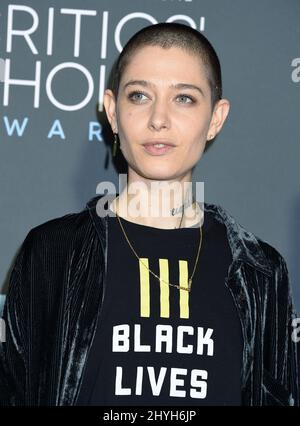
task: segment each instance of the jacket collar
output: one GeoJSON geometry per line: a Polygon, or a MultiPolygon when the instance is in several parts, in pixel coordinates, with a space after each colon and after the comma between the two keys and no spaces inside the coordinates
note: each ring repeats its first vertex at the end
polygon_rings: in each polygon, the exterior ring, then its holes
{"type": "MultiPolygon", "coordinates": [[[[227,233],[229,246],[230,246],[234,263],[235,262],[244,262],[267,275],[272,275],[272,268],[256,236],[252,233],[248,231],[233,218],[229,212],[219,205],[204,202],[204,212],[210,212],[216,220],[225,225],[227,233]]],[[[98,215],[96,211],[96,207],[98,200],[104,195],[99,195],[89,200],[86,206],[89,211],[95,226],[105,220],[107,216],[103,218],[98,215]]],[[[116,198],[113,195],[111,199],[116,198]]]]}
{"type": "Polygon", "coordinates": [[[239,224],[229,212],[219,205],[204,203],[204,211],[210,211],[218,221],[225,225],[227,231],[228,241],[232,252],[233,260],[236,261],[242,261],[270,276],[272,275],[272,267],[263,250],[256,236],[239,224]]]}

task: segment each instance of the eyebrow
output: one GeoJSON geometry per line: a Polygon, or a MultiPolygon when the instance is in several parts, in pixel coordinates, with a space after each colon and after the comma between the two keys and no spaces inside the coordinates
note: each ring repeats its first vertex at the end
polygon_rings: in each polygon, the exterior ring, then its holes
{"type": "MultiPolygon", "coordinates": [[[[205,96],[205,95],[202,89],[199,87],[193,84],[185,83],[179,83],[175,84],[171,84],[169,87],[171,88],[180,89],[190,89],[197,90],[204,98],[205,96]]],[[[145,80],[130,80],[124,85],[124,89],[129,86],[134,85],[140,85],[146,87],[151,87],[154,85],[153,84],[145,80]]]]}

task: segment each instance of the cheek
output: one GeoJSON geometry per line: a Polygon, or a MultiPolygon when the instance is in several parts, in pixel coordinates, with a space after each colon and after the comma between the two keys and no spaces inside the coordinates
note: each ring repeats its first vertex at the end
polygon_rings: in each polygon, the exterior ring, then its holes
{"type": "Polygon", "coordinates": [[[119,126],[122,134],[123,133],[126,137],[126,135],[130,135],[132,131],[134,128],[134,126],[132,126],[133,119],[133,115],[130,111],[130,113],[123,114],[125,113],[119,115],[119,126]]]}
{"type": "Polygon", "coordinates": [[[119,120],[122,125],[124,129],[129,129],[129,130],[136,126],[138,124],[136,118],[136,113],[135,115],[133,111],[126,111],[128,112],[123,112],[123,113],[119,115],[119,120]],[[133,122],[135,122],[135,126],[132,125],[133,122]]]}
{"type": "Polygon", "coordinates": [[[128,144],[133,144],[133,145],[138,142],[140,142],[140,140],[145,134],[146,126],[145,121],[140,118],[137,118],[136,114],[133,112],[129,112],[120,117],[120,121],[122,132],[126,139],[128,144]]]}
{"type": "Polygon", "coordinates": [[[134,155],[136,144],[140,143],[141,137],[144,133],[144,129],[142,126],[140,121],[136,119],[134,112],[129,112],[119,116],[119,135],[122,140],[123,146],[123,151],[127,153],[127,155],[134,155]]]}
{"type": "Polygon", "coordinates": [[[181,134],[183,141],[186,140],[186,143],[189,148],[193,150],[198,148],[198,146],[202,145],[202,143],[206,141],[207,128],[207,123],[199,123],[199,119],[198,121],[194,120],[186,120],[184,124],[181,127],[181,134]]]}
{"type": "Polygon", "coordinates": [[[187,111],[186,113],[177,115],[176,120],[176,124],[178,128],[190,135],[196,137],[201,137],[205,132],[209,125],[210,121],[210,116],[206,110],[198,109],[191,111],[187,111]]]}

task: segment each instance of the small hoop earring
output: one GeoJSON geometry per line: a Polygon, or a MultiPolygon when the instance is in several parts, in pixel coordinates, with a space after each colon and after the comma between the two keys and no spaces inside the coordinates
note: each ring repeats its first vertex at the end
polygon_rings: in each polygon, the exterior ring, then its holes
{"type": "Polygon", "coordinates": [[[112,150],[112,156],[115,157],[116,155],[117,150],[118,146],[118,133],[114,133],[114,140],[112,150]]]}

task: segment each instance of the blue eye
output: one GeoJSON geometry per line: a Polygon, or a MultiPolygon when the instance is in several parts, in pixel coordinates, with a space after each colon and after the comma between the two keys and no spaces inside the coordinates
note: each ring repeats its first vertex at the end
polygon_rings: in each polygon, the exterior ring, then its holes
{"type": "Polygon", "coordinates": [[[135,91],[130,93],[129,92],[128,97],[129,99],[134,101],[137,102],[144,100],[143,98],[142,100],[142,96],[146,96],[143,92],[135,91]]]}
{"type": "Polygon", "coordinates": [[[193,98],[190,96],[182,94],[178,95],[177,98],[180,98],[186,100],[182,102],[179,103],[193,103],[195,102],[194,98],[193,98]]]}

